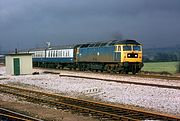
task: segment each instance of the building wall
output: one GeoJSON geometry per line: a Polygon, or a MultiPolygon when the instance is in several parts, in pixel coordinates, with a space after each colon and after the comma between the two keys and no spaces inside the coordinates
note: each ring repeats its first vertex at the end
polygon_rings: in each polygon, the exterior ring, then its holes
{"type": "Polygon", "coordinates": [[[20,63],[20,73],[23,74],[32,74],[32,56],[23,56],[22,58],[21,56],[20,63]]]}
{"type": "Polygon", "coordinates": [[[11,75],[15,74],[14,73],[14,69],[13,71],[14,68],[13,66],[12,57],[11,56],[6,56],[5,59],[6,70],[6,74],[11,75]]]}
{"type": "Polygon", "coordinates": [[[19,58],[20,62],[20,74],[32,74],[32,55],[19,55],[15,56],[14,54],[13,56],[9,55],[11,56],[6,56],[6,60],[5,58],[6,64],[6,73],[10,75],[14,75],[14,64],[13,59],[15,58],[19,58]]]}

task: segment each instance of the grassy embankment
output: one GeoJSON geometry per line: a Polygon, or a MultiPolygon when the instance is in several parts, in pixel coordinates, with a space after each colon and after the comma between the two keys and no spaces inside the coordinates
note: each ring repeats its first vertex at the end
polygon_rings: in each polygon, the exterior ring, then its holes
{"type": "Polygon", "coordinates": [[[146,62],[148,63],[144,63],[144,68],[143,66],[142,71],[155,72],[167,72],[173,74],[177,73],[178,63],[180,62],[148,62],[150,63],[146,62]]]}

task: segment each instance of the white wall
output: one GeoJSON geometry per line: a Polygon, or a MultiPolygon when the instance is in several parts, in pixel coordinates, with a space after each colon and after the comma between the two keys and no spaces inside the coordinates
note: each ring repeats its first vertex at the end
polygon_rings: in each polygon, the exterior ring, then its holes
{"type": "Polygon", "coordinates": [[[23,56],[21,57],[20,58],[20,74],[32,74],[32,56],[23,56]]]}
{"type": "Polygon", "coordinates": [[[18,56],[12,55],[14,56],[9,55],[8,56],[7,55],[5,59],[6,65],[6,73],[9,75],[14,75],[14,64],[13,59],[15,58],[19,58],[20,60],[20,74],[32,74],[32,55],[16,55],[18,56]]]}
{"type": "Polygon", "coordinates": [[[6,74],[11,75],[15,72],[14,71],[13,69],[14,69],[13,65],[12,58],[11,56],[6,56],[5,59],[6,70],[6,74]]]}

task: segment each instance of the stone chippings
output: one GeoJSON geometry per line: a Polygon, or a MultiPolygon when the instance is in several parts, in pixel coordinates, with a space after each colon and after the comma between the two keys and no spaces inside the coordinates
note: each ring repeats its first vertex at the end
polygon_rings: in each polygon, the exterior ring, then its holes
{"type": "MultiPolygon", "coordinates": [[[[0,78],[4,78],[7,77],[7,79],[0,80],[0,83],[10,83],[26,85],[30,85],[46,90],[50,90],[56,93],[64,94],[69,96],[78,97],[84,95],[88,97],[88,96],[99,99],[106,102],[118,103],[123,104],[134,105],[140,107],[156,110],[162,112],[168,113],[174,115],[180,116],[180,90],[174,89],[160,88],[156,87],[144,86],[129,84],[123,84],[115,82],[110,82],[92,79],[73,78],[67,77],[62,77],[58,75],[48,74],[33,75],[11,76],[6,75],[4,71],[5,71],[4,67],[0,67],[0,74],[1,74],[0,78]]],[[[180,85],[180,81],[176,80],[170,81],[162,79],[144,78],[135,77],[127,76],[129,77],[119,76],[120,77],[112,76],[108,76],[104,74],[99,74],[98,77],[104,78],[117,79],[127,81],[131,80],[132,81],[142,82],[147,83],[159,83],[173,85],[180,85]]],[[[91,74],[87,73],[83,73],[82,75],[86,76],[92,76],[91,74]]],[[[73,74],[73,72],[69,72],[65,71],[60,73],[68,73],[73,74]]],[[[78,74],[81,75],[80,73],[78,74]]]]}

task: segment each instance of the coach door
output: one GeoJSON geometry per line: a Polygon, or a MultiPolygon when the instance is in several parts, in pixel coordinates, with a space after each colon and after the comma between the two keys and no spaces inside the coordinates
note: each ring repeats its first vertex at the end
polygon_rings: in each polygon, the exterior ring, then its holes
{"type": "Polygon", "coordinates": [[[20,75],[20,59],[19,58],[15,58],[13,59],[14,69],[14,75],[20,75]]]}

